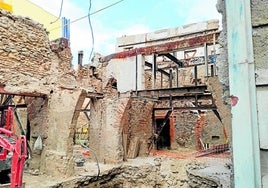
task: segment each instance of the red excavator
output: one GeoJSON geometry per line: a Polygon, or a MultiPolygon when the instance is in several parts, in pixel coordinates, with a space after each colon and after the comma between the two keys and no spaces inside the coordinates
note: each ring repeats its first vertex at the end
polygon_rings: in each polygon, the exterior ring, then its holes
{"type": "MultiPolygon", "coordinates": [[[[7,111],[5,127],[0,127],[0,173],[2,171],[1,170],[6,171],[10,171],[10,187],[13,188],[21,188],[23,184],[22,180],[23,174],[23,169],[25,160],[27,157],[27,145],[26,138],[24,135],[18,136],[13,132],[12,133],[11,129],[12,108],[9,107],[7,111]]],[[[1,174],[1,179],[4,178],[1,174]]]]}

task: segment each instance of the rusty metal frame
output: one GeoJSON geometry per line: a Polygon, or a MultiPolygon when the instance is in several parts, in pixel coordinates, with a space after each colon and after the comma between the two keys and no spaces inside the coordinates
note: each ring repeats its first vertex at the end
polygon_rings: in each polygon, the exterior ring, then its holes
{"type": "Polygon", "coordinates": [[[211,33],[193,37],[192,38],[184,39],[177,41],[170,42],[163,44],[155,45],[144,47],[139,48],[131,49],[130,50],[117,53],[111,54],[103,58],[103,61],[106,62],[110,61],[112,59],[120,59],[128,57],[132,57],[139,54],[146,55],[150,55],[154,53],[158,54],[171,52],[180,49],[184,48],[201,46],[205,44],[206,43],[213,43],[215,34],[217,38],[218,37],[220,32],[216,30],[216,32],[211,33]]]}
{"type": "Polygon", "coordinates": [[[177,59],[176,57],[169,53],[161,53],[163,54],[159,54],[157,55],[161,56],[159,55],[164,56],[168,58],[175,63],[180,67],[184,67],[184,66],[183,62],[177,59]]]}

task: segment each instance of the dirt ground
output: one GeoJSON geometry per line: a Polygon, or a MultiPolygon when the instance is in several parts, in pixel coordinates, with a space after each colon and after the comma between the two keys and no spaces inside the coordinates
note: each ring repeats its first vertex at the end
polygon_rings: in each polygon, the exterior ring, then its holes
{"type": "Polygon", "coordinates": [[[183,188],[194,187],[221,187],[226,188],[231,187],[230,181],[231,173],[231,160],[228,152],[201,157],[196,158],[196,152],[191,150],[177,151],[164,150],[152,151],[148,157],[138,157],[134,159],[129,159],[121,164],[105,164],[102,162],[97,163],[88,157],[81,154],[86,151],[83,148],[76,150],[76,161],[84,161],[84,163],[76,163],[78,164],[75,168],[75,175],[71,177],[53,177],[41,174],[37,171],[32,171],[26,170],[24,173],[24,180],[27,188],[64,187],[68,188],[75,187],[121,187],[125,188],[136,187],[179,187],[183,188]]]}

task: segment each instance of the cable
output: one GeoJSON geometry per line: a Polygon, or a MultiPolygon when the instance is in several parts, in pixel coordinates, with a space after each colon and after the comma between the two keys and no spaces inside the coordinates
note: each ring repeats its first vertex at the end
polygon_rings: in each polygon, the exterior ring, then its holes
{"type": "Polygon", "coordinates": [[[82,147],[83,147],[87,149],[91,152],[93,153],[97,166],[98,169],[97,178],[98,179],[100,175],[100,168],[99,164],[98,159],[95,152],[93,151],[95,150],[93,150],[84,144],[82,143],[80,143],[82,147]]]}
{"type": "MultiPolygon", "coordinates": [[[[96,11],[91,13],[90,16],[102,11],[115,5],[125,0],[121,0],[119,1],[118,1],[105,7],[100,9],[96,11]]],[[[74,23],[88,17],[89,14],[85,15],[74,20],[70,22],[70,24],[74,23]]],[[[60,26],[53,28],[50,30],[48,31],[50,32],[54,30],[58,29],[67,25],[68,24],[61,26],[60,26]]]]}
{"type": "Polygon", "coordinates": [[[63,0],[61,1],[61,5],[59,15],[55,21],[49,23],[52,24],[58,21],[61,16],[63,4],[63,0]]]}
{"type": "Polygon", "coordinates": [[[97,176],[97,180],[99,178],[100,174],[100,167],[98,159],[96,154],[93,149],[92,149],[88,146],[83,143],[82,142],[80,138],[80,133],[78,136],[78,140],[80,144],[82,147],[87,149],[91,152],[93,153],[96,163],[98,169],[97,176]]]}
{"type": "Polygon", "coordinates": [[[90,13],[91,9],[91,0],[89,0],[89,4],[88,15],[88,19],[91,33],[92,45],[91,51],[89,57],[89,61],[91,61],[91,57],[93,53],[94,49],[94,35],[92,25],[90,15],[91,17],[90,13]]]}

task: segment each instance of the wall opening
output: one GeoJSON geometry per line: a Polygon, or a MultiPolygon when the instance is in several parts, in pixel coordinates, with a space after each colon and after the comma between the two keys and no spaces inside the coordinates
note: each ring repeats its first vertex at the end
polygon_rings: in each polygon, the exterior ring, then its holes
{"type": "Polygon", "coordinates": [[[211,139],[214,140],[219,140],[220,138],[220,136],[216,135],[212,135],[211,139]]]}
{"type": "MultiPolygon", "coordinates": [[[[158,150],[163,149],[170,149],[171,145],[170,132],[170,121],[167,121],[165,126],[163,128],[161,134],[160,132],[159,138],[158,138],[156,143],[157,147],[158,150]]],[[[156,119],[157,130],[158,129],[159,129],[164,120],[165,119],[156,119]]]]}

